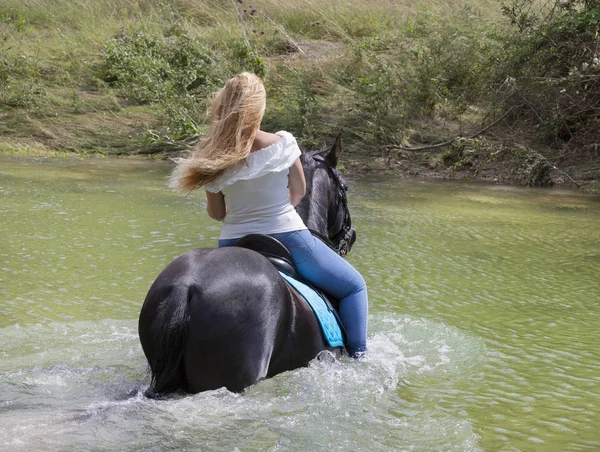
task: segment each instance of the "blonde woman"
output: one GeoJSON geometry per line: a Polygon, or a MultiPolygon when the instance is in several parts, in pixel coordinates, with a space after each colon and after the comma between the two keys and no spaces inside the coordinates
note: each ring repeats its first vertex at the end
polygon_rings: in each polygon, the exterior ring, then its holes
{"type": "Polygon", "coordinates": [[[301,152],[294,137],[288,132],[271,133],[260,130],[266,104],[266,93],[262,81],[251,73],[242,73],[229,80],[212,101],[208,110],[210,126],[207,136],[199,145],[190,158],[180,161],[171,178],[171,185],[184,193],[201,188],[206,191],[208,213],[211,218],[224,222],[219,241],[219,247],[232,246],[244,235],[255,233],[267,234],[279,240],[290,250],[296,268],[305,279],[339,299],[339,313],[347,335],[347,350],[350,356],[358,357],[366,352],[367,318],[368,305],[366,285],[361,275],[344,259],[319,240],[313,237],[294,208],[304,196],[306,185],[300,158],[301,152]]]}

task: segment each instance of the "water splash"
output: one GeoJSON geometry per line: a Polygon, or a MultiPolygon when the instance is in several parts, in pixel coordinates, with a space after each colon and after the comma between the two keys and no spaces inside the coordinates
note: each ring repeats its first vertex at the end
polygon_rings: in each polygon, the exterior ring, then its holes
{"type": "Polygon", "coordinates": [[[134,450],[170,445],[179,449],[223,450],[235,447],[286,450],[301,445],[302,449],[345,449],[434,448],[444,446],[445,450],[477,450],[478,437],[474,432],[469,419],[418,408],[404,397],[412,379],[435,372],[449,373],[460,379],[461,366],[468,361],[461,353],[483,350],[478,342],[455,330],[430,322],[398,316],[373,317],[369,356],[357,361],[344,358],[338,361],[325,353],[305,368],[288,372],[258,383],[241,394],[234,394],[222,389],[190,396],[180,396],[161,401],[144,399],[145,362],[138,345],[134,324],[125,321],[81,322],[43,326],[11,327],[0,330],[12,349],[20,345],[28,349],[46,336],[54,340],[26,356],[21,369],[0,375],[0,393],[4,395],[0,408],[0,445],[11,450],[59,450],[67,444],[74,449],[100,441],[104,448],[122,450],[123,444],[134,450]]]}

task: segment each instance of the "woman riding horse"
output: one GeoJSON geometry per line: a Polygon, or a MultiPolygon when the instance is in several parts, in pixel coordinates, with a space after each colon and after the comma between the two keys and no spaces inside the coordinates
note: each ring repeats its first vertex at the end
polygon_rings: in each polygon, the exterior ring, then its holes
{"type": "MultiPolygon", "coordinates": [[[[219,241],[219,250],[193,250],[172,263],[159,277],[149,292],[140,317],[140,337],[154,335],[154,342],[161,341],[157,335],[164,334],[163,342],[181,339],[181,332],[171,331],[165,325],[151,333],[148,323],[156,322],[161,316],[184,316],[188,319],[204,317],[186,333],[187,342],[176,357],[161,357],[163,368],[174,368],[170,360],[185,363],[186,382],[174,383],[172,376],[164,375],[165,385],[155,384],[156,389],[165,391],[178,386],[190,392],[224,386],[238,391],[257,380],[294,367],[277,348],[285,347],[283,338],[272,337],[288,334],[294,320],[286,317],[297,315],[298,307],[281,317],[267,312],[270,305],[288,297],[288,288],[268,261],[257,259],[256,253],[248,257],[248,249],[230,248],[243,236],[254,233],[267,234],[279,240],[289,249],[294,265],[306,280],[339,299],[339,314],[346,332],[346,349],[351,357],[361,357],[366,351],[367,315],[368,306],[366,286],[362,277],[349,263],[324,243],[312,235],[294,207],[304,198],[305,222],[318,221],[323,216],[311,216],[309,196],[317,198],[317,193],[309,193],[305,199],[306,185],[300,151],[294,137],[287,132],[269,133],[259,129],[265,109],[266,94],[262,81],[253,74],[244,73],[230,79],[209,106],[210,126],[208,134],[189,159],[180,160],[171,178],[171,185],[185,193],[202,187],[206,192],[208,215],[224,223],[219,241]],[[257,331],[239,334],[246,344],[223,341],[214,336],[215,322],[220,324],[223,334],[234,329],[246,330],[254,322],[266,324],[257,331]],[[220,369],[190,382],[195,360],[199,360],[204,368],[216,363],[220,369]],[[177,294],[179,284],[187,277],[197,278],[201,275],[203,282],[191,286],[185,283],[186,293],[177,294]],[[246,309],[245,303],[262,303],[263,307],[246,309]],[[221,307],[206,302],[213,295],[221,307]],[[183,308],[178,301],[183,295],[188,302],[183,308]],[[189,340],[203,350],[200,354],[191,346],[189,340]],[[263,292],[257,301],[253,295],[256,289],[263,292]],[[240,318],[235,312],[243,312],[252,318],[240,318]],[[229,376],[232,371],[243,375],[233,378],[229,376]],[[214,351],[206,346],[207,341],[215,345],[214,351]],[[166,282],[154,288],[162,276],[166,282]],[[227,355],[228,364],[223,363],[222,353],[227,355]],[[222,343],[227,343],[227,350],[220,349],[222,343]],[[273,361],[273,356],[280,356],[279,363],[273,361]],[[206,330],[211,330],[212,337],[206,337],[206,330]],[[197,298],[202,298],[202,303],[192,303],[197,298]],[[217,311],[207,316],[207,310],[217,311]],[[192,277],[189,267],[195,269],[192,277]]],[[[304,338],[300,333],[296,340],[314,342],[312,331],[308,331],[304,338]]],[[[143,348],[152,367],[153,354],[152,345],[143,348]]],[[[328,157],[337,163],[341,149],[338,145],[338,150],[328,157]]],[[[185,327],[169,319],[168,324],[185,327]]],[[[320,344],[315,344],[315,348],[326,349],[320,344]]]]}

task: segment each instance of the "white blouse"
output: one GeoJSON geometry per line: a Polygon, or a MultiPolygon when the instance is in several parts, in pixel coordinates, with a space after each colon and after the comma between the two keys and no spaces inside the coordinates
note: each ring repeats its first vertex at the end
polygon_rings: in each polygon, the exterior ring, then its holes
{"type": "Polygon", "coordinates": [[[241,162],[226,170],[219,178],[203,187],[205,190],[216,193],[220,191],[224,194],[227,212],[219,239],[234,239],[253,233],[272,234],[307,229],[302,220],[293,207],[289,198],[288,185],[289,169],[301,154],[295,138],[289,132],[279,131],[281,139],[269,146],[251,153],[247,158],[245,163],[241,162]]]}

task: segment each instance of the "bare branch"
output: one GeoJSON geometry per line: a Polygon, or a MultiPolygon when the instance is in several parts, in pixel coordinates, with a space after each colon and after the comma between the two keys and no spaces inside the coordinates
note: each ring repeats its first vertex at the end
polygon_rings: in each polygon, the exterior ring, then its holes
{"type": "Polygon", "coordinates": [[[443,142],[431,145],[422,146],[416,147],[409,147],[398,145],[386,145],[382,147],[389,149],[397,149],[407,151],[418,151],[425,150],[434,149],[446,146],[452,144],[456,140],[460,138],[464,138],[471,139],[476,137],[484,133],[499,122],[505,118],[516,108],[521,105],[514,105],[500,117],[496,120],[476,133],[467,137],[463,137],[457,136],[443,142]]]}
{"type": "Polygon", "coordinates": [[[252,48],[249,37],[248,29],[242,13],[238,7],[235,0],[231,0],[232,3],[237,13],[237,18],[238,22],[242,28],[244,39],[248,47],[252,48]]]}
{"type": "Polygon", "coordinates": [[[579,184],[573,180],[573,178],[565,172],[556,167],[555,165],[551,163],[548,159],[538,152],[536,151],[531,151],[533,152],[539,157],[543,159],[547,164],[555,170],[568,178],[577,188],[581,188],[579,184]]]}
{"type": "Polygon", "coordinates": [[[289,35],[285,30],[285,29],[278,24],[267,15],[267,14],[263,13],[262,15],[276,27],[288,40],[296,49],[304,55],[305,55],[305,53],[300,47],[289,35]]]}

